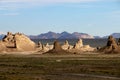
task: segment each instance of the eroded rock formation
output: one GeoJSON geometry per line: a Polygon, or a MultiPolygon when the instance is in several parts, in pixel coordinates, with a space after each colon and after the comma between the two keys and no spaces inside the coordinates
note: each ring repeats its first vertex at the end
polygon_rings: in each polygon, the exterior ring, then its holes
{"type": "Polygon", "coordinates": [[[64,44],[62,45],[62,49],[66,50],[74,48],[73,47],[73,46],[69,44],[70,43],[66,40],[64,44]]]}
{"type": "Polygon", "coordinates": [[[91,47],[89,46],[91,45],[83,45],[83,43],[82,39],[79,39],[77,43],[75,44],[73,48],[69,50],[70,52],[77,53],[89,52],[90,50],[90,52],[95,50],[95,48],[91,47]]]}
{"type": "Polygon", "coordinates": [[[119,53],[120,52],[119,41],[118,39],[118,43],[117,43],[115,38],[112,37],[114,36],[109,36],[108,39],[106,46],[98,50],[101,52],[108,53],[119,53]]]}
{"type": "Polygon", "coordinates": [[[0,45],[1,46],[2,46],[0,50],[1,52],[2,50],[7,52],[12,51],[31,51],[35,50],[35,43],[28,38],[28,37],[23,34],[19,33],[12,34],[11,32],[8,32],[6,36],[5,34],[5,37],[1,40],[0,45]]]}
{"type": "Polygon", "coordinates": [[[31,51],[35,50],[35,43],[32,41],[26,36],[22,34],[15,34],[14,38],[15,36],[15,44],[17,49],[23,51],[31,51]]]}
{"type": "Polygon", "coordinates": [[[48,51],[48,52],[45,53],[56,54],[60,54],[69,53],[67,51],[63,50],[61,46],[58,41],[55,41],[54,44],[53,49],[48,51]]]}
{"type": "Polygon", "coordinates": [[[119,37],[117,44],[119,47],[120,45],[120,39],[119,37]]]}
{"type": "Polygon", "coordinates": [[[83,43],[82,39],[79,39],[77,43],[75,44],[73,48],[76,49],[81,49],[79,48],[83,47],[83,43]]]}
{"type": "Polygon", "coordinates": [[[2,52],[6,50],[6,48],[5,44],[1,41],[0,42],[0,52],[2,52]]]}

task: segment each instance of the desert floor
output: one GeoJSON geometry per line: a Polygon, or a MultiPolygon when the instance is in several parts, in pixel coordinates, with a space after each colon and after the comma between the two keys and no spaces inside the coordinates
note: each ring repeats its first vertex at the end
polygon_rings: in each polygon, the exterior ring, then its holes
{"type": "Polygon", "coordinates": [[[25,54],[23,53],[12,53],[6,54],[1,53],[0,56],[0,80],[120,80],[120,54],[108,54],[92,53],[74,54],[58,55],[54,55],[50,54],[42,55],[38,53],[34,53],[30,54],[26,52],[25,54]]]}

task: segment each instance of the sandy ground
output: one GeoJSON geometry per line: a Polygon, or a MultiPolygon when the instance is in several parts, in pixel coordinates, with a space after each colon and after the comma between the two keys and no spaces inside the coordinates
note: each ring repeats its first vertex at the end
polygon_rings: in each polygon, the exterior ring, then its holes
{"type": "Polygon", "coordinates": [[[85,57],[89,58],[93,58],[97,59],[97,57],[100,58],[112,58],[116,57],[119,58],[120,56],[120,54],[107,54],[92,52],[85,52],[78,54],[43,54],[40,52],[31,51],[27,52],[4,52],[0,53],[0,57],[1,56],[7,55],[5,56],[9,55],[7,56],[11,56],[20,57],[18,56],[27,57],[64,57],[62,58],[67,57],[77,57],[75,58],[79,57],[77,58],[82,57],[84,58],[85,57]]]}
{"type": "MultiPolygon", "coordinates": [[[[4,53],[0,53],[0,57],[7,60],[7,56],[9,58],[10,56],[11,61],[10,61],[8,66],[13,64],[10,63],[13,63],[14,57],[16,60],[16,57],[20,57],[18,59],[22,60],[20,59],[24,59],[23,62],[20,62],[18,61],[18,63],[25,64],[24,61],[25,60],[30,58],[30,60],[31,61],[26,61],[26,63],[30,62],[30,64],[32,60],[31,59],[33,59],[37,62],[35,63],[38,63],[37,59],[38,60],[42,60],[42,59],[50,61],[50,63],[51,63],[55,62],[56,64],[61,63],[67,60],[68,62],[71,61],[82,60],[80,61],[85,60],[87,61],[92,60],[96,60],[94,61],[101,60],[108,60],[108,61],[112,59],[114,61],[120,60],[120,54],[107,54],[95,53],[89,52],[78,54],[70,54],[58,55],[48,54],[44,54],[33,52],[10,52],[12,53],[2,52],[4,53]]],[[[55,72],[57,73],[55,74],[49,74],[51,75],[46,74],[45,77],[47,77],[51,79],[52,80],[57,80],[59,79],[55,79],[59,77],[60,78],[59,80],[67,80],[69,78],[73,77],[75,78],[80,77],[79,80],[82,77],[94,78],[102,80],[102,79],[105,80],[120,80],[120,78],[118,77],[106,75],[101,75],[95,74],[97,75],[91,74],[89,74],[85,73],[87,74],[77,73],[65,73],[63,74],[55,72]],[[62,79],[61,76],[66,78],[67,79],[62,79]]],[[[30,65],[32,66],[34,67],[30,67],[34,70],[32,71],[35,71],[34,65],[30,65]]],[[[7,62],[3,63],[6,64],[5,67],[3,64],[4,68],[5,68],[8,63],[9,62],[5,63],[7,62]]],[[[21,66],[22,65],[18,66],[19,69],[19,67],[23,69],[25,68],[21,67],[21,66]]],[[[12,67],[11,65],[10,68],[14,68],[14,66],[12,67]]],[[[46,78],[42,80],[47,80],[47,78],[46,78]]],[[[15,65],[18,65],[17,62],[15,65]]],[[[59,67],[62,69],[62,67],[58,66],[59,67]]],[[[17,71],[17,67],[15,70],[17,71]]],[[[76,80],[78,79],[74,79],[72,80],[76,80]]],[[[3,61],[1,58],[2,63],[3,61]]],[[[26,70],[29,69],[28,67],[26,70]]],[[[45,64],[48,65],[48,63],[45,64]]],[[[114,64],[117,65],[119,64],[114,64]]],[[[57,69],[56,66],[55,68],[57,69]]],[[[37,65],[38,65],[38,64],[35,64],[37,65]]],[[[50,66],[52,66],[51,64],[50,66]]],[[[39,77],[38,75],[37,77],[39,77]]],[[[90,80],[92,80],[91,78],[90,80]]]]}

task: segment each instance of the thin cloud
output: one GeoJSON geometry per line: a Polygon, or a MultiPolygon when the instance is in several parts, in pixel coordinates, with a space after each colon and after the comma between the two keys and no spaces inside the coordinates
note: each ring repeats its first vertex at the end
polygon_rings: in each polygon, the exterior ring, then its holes
{"type": "Polygon", "coordinates": [[[63,3],[83,3],[84,1],[84,3],[88,2],[92,2],[101,1],[99,0],[0,0],[0,4],[7,5],[16,5],[14,4],[20,5],[24,5],[22,4],[27,5],[46,5],[50,4],[63,3]]]}
{"type": "Polygon", "coordinates": [[[67,3],[82,3],[93,2],[102,1],[100,0],[0,0],[0,8],[3,9],[10,9],[23,8],[29,7],[40,6],[44,6],[52,4],[56,4],[67,3]]]}
{"type": "Polygon", "coordinates": [[[1,3],[39,3],[37,2],[42,3],[62,3],[60,2],[65,3],[72,3],[85,2],[89,2],[100,1],[98,0],[0,0],[1,3]]]}

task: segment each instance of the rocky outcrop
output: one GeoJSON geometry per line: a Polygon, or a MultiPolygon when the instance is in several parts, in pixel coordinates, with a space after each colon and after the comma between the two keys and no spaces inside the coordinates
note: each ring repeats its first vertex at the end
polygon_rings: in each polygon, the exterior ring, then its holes
{"type": "Polygon", "coordinates": [[[53,45],[49,45],[49,43],[46,43],[45,45],[40,42],[38,42],[36,50],[38,51],[36,52],[40,52],[43,53],[48,51],[52,49],[53,49],[53,45]]]}
{"type": "Polygon", "coordinates": [[[114,39],[113,36],[109,36],[108,39],[106,46],[98,50],[99,52],[110,53],[119,53],[120,52],[119,41],[119,39],[117,44],[115,37],[114,39]]]}
{"type": "Polygon", "coordinates": [[[91,45],[83,45],[83,43],[82,39],[79,39],[77,43],[75,44],[73,48],[69,50],[69,52],[76,53],[86,52],[93,51],[96,49],[92,47],[89,46],[91,45]]]}
{"type": "Polygon", "coordinates": [[[29,39],[29,38],[22,34],[17,33],[17,35],[16,33],[14,37],[15,39],[15,45],[17,49],[17,50],[24,51],[31,51],[35,50],[35,43],[29,39]]]}
{"type": "Polygon", "coordinates": [[[81,53],[86,52],[93,51],[96,49],[94,48],[93,48],[88,45],[83,45],[83,43],[82,39],[79,39],[77,43],[76,43],[74,47],[72,45],[71,46],[67,40],[66,40],[64,44],[61,46],[58,41],[55,41],[53,47],[54,48],[50,48],[50,46],[47,42],[46,46],[44,46],[42,50],[40,51],[42,52],[46,52],[42,54],[47,54],[45,53],[53,54],[58,54],[71,53],[79,53],[83,52],[81,53]]]}
{"type": "Polygon", "coordinates": [[[1,41],[0,42],[0,52],[2,52],[6,50],[6,48],[5,44],[1,41]]]}
{"type": "Polygon", "coordinates": [[[31,51],[35,50],[35,43],[28,38],[28,37],[23,34],[19,33],[12,34],[11,32],[8,32],[7,35],[6,34],[2,40],[1,39],[0,46],[3,46],[1,50],[0,48],[0,51],[5,50],[6,52],[13,51],[31,51]]]}
{"type": "Polygon", "coordinates": [[[119,37],[117,44],[119,47],[120,45],[120,39],[119,37]]]}
{"type": "Polygon", "coordinates": [[[85,46],[81,47],[81,50],[87,52],[95,51],[95,48],[94,48],[89,45],[83,45],[85,46]]]}
{"type": "Polygon", "coordinates": [[[42,50],[40,51],[45,52],[49,51],[49,48],[44,45],[42,45],[42,50]]]}
{"type": "Polygon", "coordinates": [[[62,45],[62,49],[66,50],[74,48],[73,47],[73,46],[69,44],[70,43],[66,40],[64,44],[62,45]]]}
{"type": "Polygon", "coordinates": [[[81,49],[79,48],[83,47],[83,43],[82,39],[79,39],[77,43],[75,44],[73,48],[76,49],[81,49]]]}
{"type": "Polygon", "coordinates": [[[50,45],[48,42],[45,47],[49,49],[49,50],[53,49],[53,45],[50,45]]]}
{"type": "Polygon", "coordinates": [[[48,51],[49,52],[44,53],[47,54],[45,53],[54,54],[60,54],[69,53],[67,51],[63,50],[61,46],[58,41],[55,41],[54,44],[53,49],[48,51]]]}
{"type": "Polygon", "coordinates": [[[42,43],[39,41],[37,45],[38,49],[40,47],[42,47],[42,43]]]}
{"type": "Polygon", "coordinates": [[[45,43],[47,44],[42,46],[42,51],[45,52],[49,51],[49,50],[53,49],[53,45],[49,45],[49,43],[45,43]]]}

